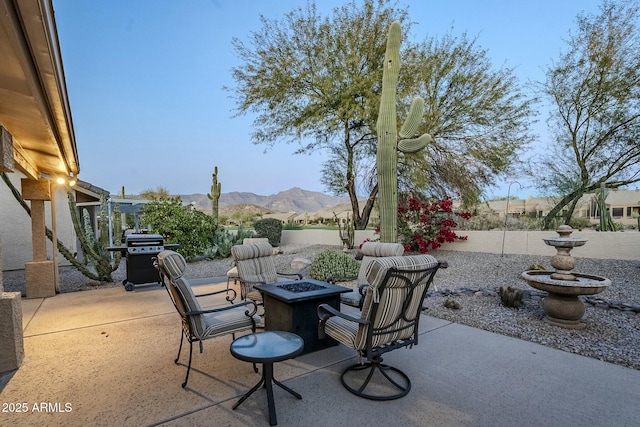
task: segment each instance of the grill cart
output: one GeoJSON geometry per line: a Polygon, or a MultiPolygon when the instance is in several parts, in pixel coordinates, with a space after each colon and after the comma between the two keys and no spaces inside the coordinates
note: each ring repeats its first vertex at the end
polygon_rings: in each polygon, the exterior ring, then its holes
{"type": "Polygon", "coordinates": [[[127,291],[132,291],[137,284],[157,283],[161,283],[158,271],[153,265],[153,258],[162,251],[166,249],[175,249],[180,245],[174,244],[164,244],[164,239],[162,235],[140,233],[142,234],[130,234],[125,237],[125,245],[118,247],[109,247],[108,250],[113,252],[118,251],[122,253],[126,259],[126,279],[122,282],[127,291]]]}

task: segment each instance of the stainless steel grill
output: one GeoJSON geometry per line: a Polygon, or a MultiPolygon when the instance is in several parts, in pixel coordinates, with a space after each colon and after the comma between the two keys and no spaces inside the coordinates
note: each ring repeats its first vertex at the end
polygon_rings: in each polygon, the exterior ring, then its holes
{"type": "Polygon", "coordinates": [[[122,282],[127,291],[132,291],[135,284],[157,283],[161,283],[158,271],[153,265],[153,258],[165,248],[163,236],[158,234],[130,234],[125,237],[127,268],[127,278],[122,282]]]}
{"type": "Polygon", "coordinates": [[[174,244],[164,244],[164,239],[162,235],[157,234],[136,233],[125,236],[125,246],[109,247],[108,250],[114,252],[121,252],[126,259],[126,270],[127,278],[122,282],[127,291],[132,291],[136,284],[156,283],[160,284],[161,280],[158,272],[153,265],[153,259],[157,254],[166,249],[175,249],[180,245],[174,244]]]}

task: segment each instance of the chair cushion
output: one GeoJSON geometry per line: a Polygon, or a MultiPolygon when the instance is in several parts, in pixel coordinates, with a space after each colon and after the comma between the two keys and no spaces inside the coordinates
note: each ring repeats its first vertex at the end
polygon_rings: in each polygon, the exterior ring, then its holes
{"type": "Polygon", "coordinates": [[[358,323],[337,316],[333,316],[327,320],[324,329],[325,333],[339,342],[351,348],[356,348],[356,339],[358,331],[358,323]]]}
{"type": "Polygon", "coordinates": [[[361,250],[363,255],[357,279],[355,284],[356,288],[352,291],[348,293],[344,293],[340,295],[341,302],[348,305],[356,307],[360,307],[362,297],[358,289],[360,285],[368,284],[367,279],[367,274],[372,260],[378,257],[399,256],[403,255],[404,251],[403,244],[395,243],[367,242],[362,245],[361,250]]]}
{"type": "MultiPolygon", "coordinates": [[[[372,261],[367,277],[370,287],[367,291],[361,313],[362,319],[370,319],[374,302],[379,300],[379,305],[375,319],[371,319],[371,326],[377,328],[389,328],[389,333],[373,336],[372,348],[386,343],[409,338],[414,332],[410,326],[413,319],[406,320],[397,318],[403,313],[419,313],[422,303],[422,299],[429,277],[424,271],[407,272],[402,274],[412,283],[416,283],[424,275],[423,279],[414,289],[411,299],[405,307],[410,290],[407,281],[399,277],[390,277],[386,283],[384,289],[381,293],[379,289],[384,282],[387,271],[392,267],[405,270],[422,270],[437,267],[438,261],[430,255],[383,257],[372,261]]],[[[355,339],[356,349],[361,350],[366,349],[366,337],[369,325],[360,328],[355,339]]]]}
{"type": "Polygon", "coordinates": [[[366,242],[362,246],[361,250],[363,257],[358,276],[358,286],[368,283],[367,276],[371,262],[375,258],[380,257],[401,256],[404,252],[404,246],[399,243],[366,242]]]}
{"type": "Polygon", "coordinates": [[[262,257],[269,256],[273,255],[273,249],[268,242],[259,242],[261,243],[256,243],[244,245],[234,245],[232,248],[232,254],[235,260],[242,260],[262,257]]]}
{"type": "MultiPolygon", "coordinates": [[[[180,294],[182,302],[184,306],[185,312],[193,312],[200,311],[201,307],[189,283],[185,278],[181,277],[170,282],[169,287],[171,283],[180,294]]],[[[200,337],[204,332],[205,326],[203,322],[202,316],[189,316],[192,328],[196,336],[200,337]]]]}
{"type": "Polygon", "coordinates": [[[182,256],[182,255],[174,251],[168,250],[163,250],[158,255],[158,262],[159,266],[163,269],[170,279],[176,279],[182,277],[186,269],[187,262],[182,256]]]}
{"type": "Polygon", "coordinates": [[[269,243],[258,243],[247,245],[236,245],[232,247],[231,251],[237,266],[240,279],[246,282],[271,284],[278,280],[275,264],[273,257],[273,249],[269,243]]]}
{"type": "MultiPolygon", "coordinates": [[[[205,339],[230,333],[233,333],[252,329],[254,324],[251,320],[251,317],[246,315],[247,308],[240,307],[217,313],[212,313],[203,315],[204,330],[200,339],[205,339]]],[[[256,323],[260,321],[260,316],[254,315],[253,318],[256,323]]]]}
{"type": "Polygon", "coordinates": [[[340,301],[345,304],[356,307],[359,307],[360,302],[362,298],[358,288],[354,288],[350,292],[340,293],[340,301]]]}
{"type": "Polygon", "coordinates": [[[239,277],[238,272],[238,270],[236,266],[235,266],[228,270],[226,274],[228,278],[237,278],[239,277]]]}

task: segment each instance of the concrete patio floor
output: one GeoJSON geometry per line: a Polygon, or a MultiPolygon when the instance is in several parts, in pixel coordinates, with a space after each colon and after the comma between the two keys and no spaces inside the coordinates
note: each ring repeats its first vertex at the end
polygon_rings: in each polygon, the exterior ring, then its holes
{"type": "MultiPolygon", "coordinates": [[[[188,353],[183,351],[180,365],[173,364],[180,338],[179,318],[164,289],[159,286],[139,286],[130,293],[120,287],[62,294],[51,298],[22,300],[25,358],[20,370],[0,377],[0,426],[268,426],[267,398],[260,389],[234,411],[231,405],[260,379],[249,363],[234,359],[229,352],[230,336],[206,341],[202,355],[194,346],[193,368],[187,389],[181,389],[188,353]]],[[[419,344],[411,349],[400,349],[387,354],[384,362],[402,369],[412,380],[412,389],[406,397],[385,403],[366,400],[347,392],[340,383],[340,371],[357,360],[353,351],[341,345],[275,364],[275,377],[304,396],[301,401],[275,386],[274,391],[279,426],[367,425],[414,426],[637,426],[640,419],[640,371],[619,366],[427,316],[423,316],[419,344]]],[[[199,286],[198,293],[223,285],[199,286]]]]}

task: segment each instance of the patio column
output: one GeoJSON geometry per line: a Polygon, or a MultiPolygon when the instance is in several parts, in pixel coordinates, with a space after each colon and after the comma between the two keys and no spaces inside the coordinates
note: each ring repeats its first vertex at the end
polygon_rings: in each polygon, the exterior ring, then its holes
{"type": "Polygon", "coordinates": [[[31,200],[32,245],[33,255],[33,261],[25,264],[25,276],[26,298],[39,298],[55,296],[57,286],[54,265],[54,261],[47,260],[46,251],[46,238],[45,214],[44,201],[51,201],[51,186],[49,180],[42,180],[22,179],[21,183],[23,200],[31,200]]]}
{"type": "Polygon", "coordinates": [[[0,249],[0,374],[18,369],[23,361],[24,355],[23,335],[22,328],[21,292],[4,292],[2,272],[1,251],[0,249]]]}

